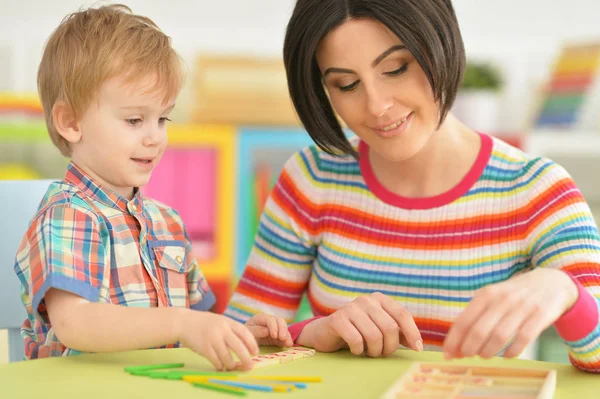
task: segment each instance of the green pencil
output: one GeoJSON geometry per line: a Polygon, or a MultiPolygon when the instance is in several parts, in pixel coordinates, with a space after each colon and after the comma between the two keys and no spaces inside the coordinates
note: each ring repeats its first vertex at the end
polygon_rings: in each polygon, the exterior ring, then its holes
{"type": "Polygon", "coordinates": [[[184,363],[173,363],[169,364],[163,364],[149,365],[131,366],[125,367],[125,371],[129,373],[144,372],[160,369],[179,368],[184,367],[184,363]]]}
{"type": "Polygon", "coordinates": [[[207,389],[220,392],[227,393],[234,395],[243,396],[247,396],[248,392],[240,388],[230,387],[208,382],[193,382],[193,386],[207,389]]]}
{"type": "Polygon", "coordinates": [[[159,370],[155,371],[149,370],[151,371],[141,371],[146,374],[140,374],[142,375],[146,375],[151,378],[156,379],[160,379],[181,380],[185,376],[208,376],[212,377],[233,376],[238,376],[234,373],[220,372],[207,372],[191,371],[163,370],[159,370]]]}

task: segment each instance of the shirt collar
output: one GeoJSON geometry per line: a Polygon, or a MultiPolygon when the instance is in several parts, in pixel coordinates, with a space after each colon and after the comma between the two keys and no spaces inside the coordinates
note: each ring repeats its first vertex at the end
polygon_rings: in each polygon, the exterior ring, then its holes
{"type": "Polygon", "coordinates": [[[133,199],[129,200],[123,196],[106,187],[103,187],[97,183],[72,161],[68,164],[65,180],[78,188],[88,196],[94,200],[98,201],[109,207],[117,209],[125,213],[136,213],[141,212],[143,203],[141,191],[137,188],[133,189],[135,193],[133,199]]]}

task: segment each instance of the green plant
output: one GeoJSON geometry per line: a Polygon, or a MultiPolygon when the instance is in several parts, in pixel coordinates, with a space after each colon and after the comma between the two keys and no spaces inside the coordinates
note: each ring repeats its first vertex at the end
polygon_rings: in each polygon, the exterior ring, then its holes
{"type": "Polygon", "coordinates": [[[491,65],[486,63],[467,63],[464,74],[461,89],[468,90],[487,90],[498,91],[502,85],[502,80],[499,71],[491,65]]]}

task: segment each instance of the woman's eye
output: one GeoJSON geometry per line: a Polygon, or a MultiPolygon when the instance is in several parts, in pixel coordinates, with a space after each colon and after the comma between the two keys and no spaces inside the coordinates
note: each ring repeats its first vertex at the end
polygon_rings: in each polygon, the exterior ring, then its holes
{"type": "Polygon", "coordinates": [[[393,71],[383,73],[389,76],[396,76],[400,75],[406,71],[407,69],[408,64],[405,64],[401,67],[393,71]]]}
{"type": "Polygon", "coordinates": [[[346,91],[344,92],[351,91],[355,88],[356,88],[359,82],[359,80],[356,81],[348,85],[344,86],[341,86],[338,88],[342,91],[346,91]]]}

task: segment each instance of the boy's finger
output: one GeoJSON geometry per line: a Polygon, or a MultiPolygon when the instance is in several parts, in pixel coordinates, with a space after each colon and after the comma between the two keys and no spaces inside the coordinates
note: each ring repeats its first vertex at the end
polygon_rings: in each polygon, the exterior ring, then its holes
{"type": "Polygon", "coordinates": [[[283,318],[277,316],[276,320],[278,325],[279,339],[281,341],[285,341],[289,338],[291,338],[290,334],[289,333],[287,324],[283,318]]]}
{"type": "Polygon", "coordinates": [[[248,370],[252,369],[252,363],[251,356],[249,352],[244,343],[233,331],[228,337],[226,342],[229,350],[230,349],[236,354],[244,369],[248,370]]]}
{"type": "Polygon", "coordinates": [[[245,326],[241,324],[238,324],[234,326],[233,330],[236,334],[242,341],[252,356],[255,356],[259,354],[259,350],[257,342],[254,336],[250,330],[245,326]]]}
{"type": "Polygon", "coordinates": [[[278,325],[277,320],[273,317],[270,317],[266,318],[266,323],[270,333],[270,337],[274,339],[277,339],[279,333],[278,332],[278,325]]]}
{"type": "Polygon", "coordinates": [[[216,345],[214,349],[222,363],[225,369],[230,370],[234,369],[236,365],[234,360],[230,352],[228,343],[225,339],[221,339],[216,345]]]}
{"type": "Polygon", "coordinates": [[[210,362],[214,366],[217,371],[219,371],[223,370],[223,365],[221,361],[212,347],[209,347],[208,352],[204,355],[210,362]]]}

